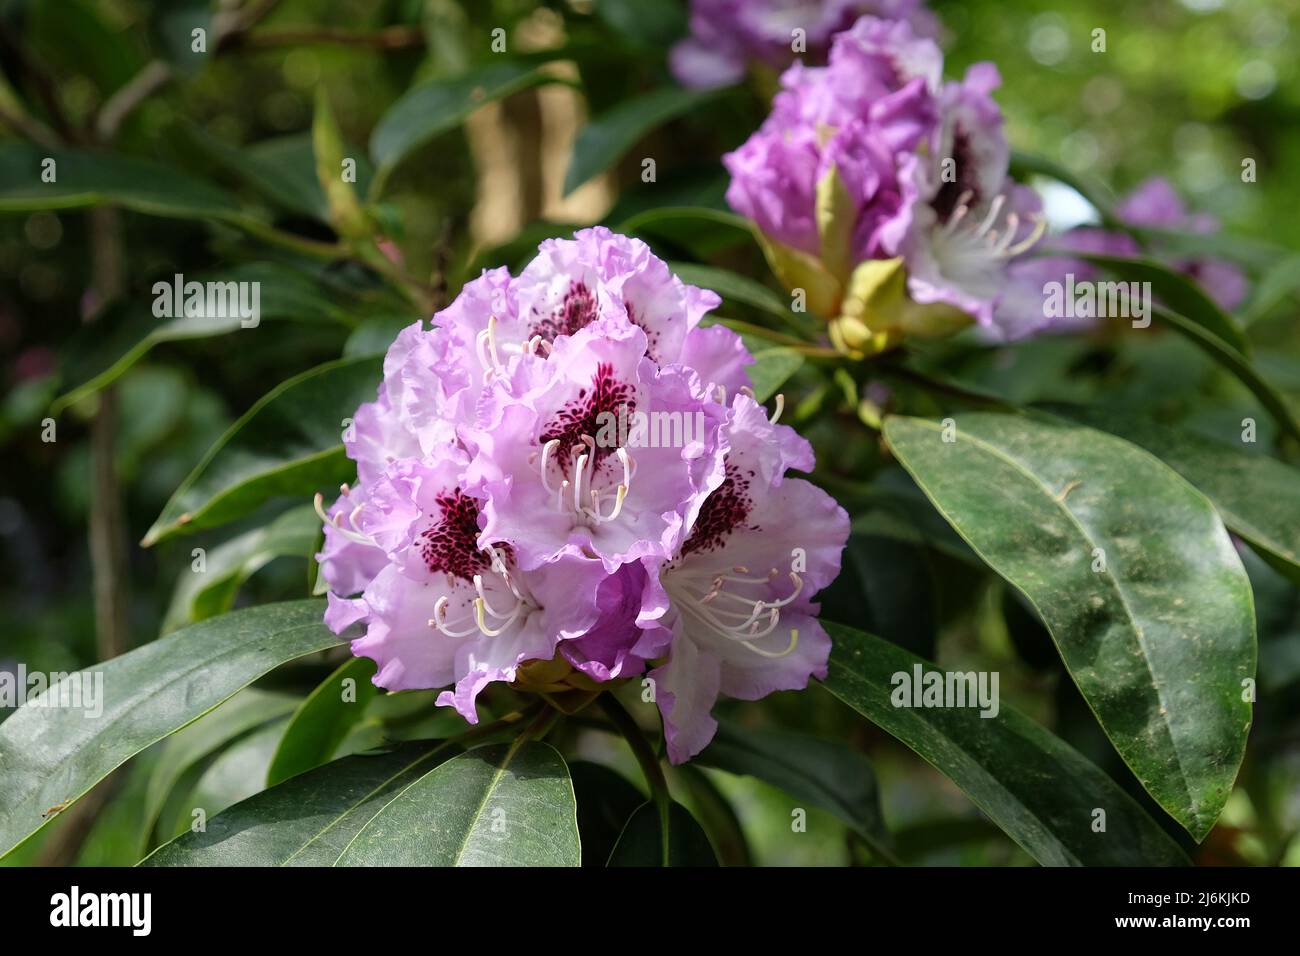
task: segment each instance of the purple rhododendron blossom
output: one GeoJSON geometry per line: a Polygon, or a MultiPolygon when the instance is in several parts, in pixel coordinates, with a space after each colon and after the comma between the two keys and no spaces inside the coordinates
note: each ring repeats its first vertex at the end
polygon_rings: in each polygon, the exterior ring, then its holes
{"type": "Polygon", "coordinates": [[[853,252],[859,260],[896,254],[910,223],[918,186],[917,160],[912,152],[936,126],[936,97],[943,55],[932,41],[915,37],[904,23],[865,18],[835,39],[828,67],[792,66],[781,78],[782,89],[774,99],[772,113],[756,133],[738,149],[722,158],[732,178],[726,197],[733,209],[754,221],[766,235],[793,248],[816,255],[821,251],[815,212],[817,183],[835,169],[849,191],[855,214],[853,252]]]}
{"type": "Polygon", "coordinates": [[[906,21],[917,35],[933,37],[938,33],[938,22],[920,0],[690,0],[690,36],[676,45],[670,53],[670,66],[681,84],[696,88],[716,88],[741,81],[751,61],[780,71],[798,55],[813,63],[824,62],[834,35],[850,26],[860,15],[869,14],[883,19],[906,21]],[[803,53],[797,53],[799,39],[803,53]]]}
{"type": "MultiPolygon", "coordinates": [[[[732,176],[726,199],[775,242],[818,258],[825,253],[817,208],[819,187],[832,174],[839,176],[853,221],[848,245],[849,267],[869,260],[901,258],[906,267],[908,296],[916,304],[948,307],[973,319],[981,327],[1005,338],[1013,329],[1000,327],[998,305],[1008,289],[1008,266],[1037,241],[1044,225],[1038,196],[1009,177],[1009,151],[1000,110],[991,95],[1001,82],[993,64],[975,63],[961,81],[942,82],[943,56],[937,45],[904,22],[863,17],[833,38],[827,67],[793,66],[784,73],[771,113],[758,132],[723,160],[732,176]]],[[[843,289],[850,282],[841,264],[826,262],[843,289]]]]}
{"type": "Polygon", "coordinates": [[[504,269],[484,271],[426,328],[419,322],[400,332],[386,356],[378,398],[359,409],[345,445],[359,476],[329,507],[317,500],[326,524],[319,566],[329,589],[326,623],[338,633],[358,623],[365,628],[351,650],[377,661],[376,684],[390,690],[443,688],[437,702],[477,722],[476,696],[491,682],[513,682],[528,661],[555,661],[595,684],[647,674],[657,682],[672,760],[686,760],[707,744],[716,726],[709,713],[719,693],[750,700],[824,675],[830,642],[816,621],[815,593],[834,578],[848,533],[848,517],[825,492],[784,472],[813,468],[811,447],[751,399],[745,366],[753,361],[737,334],[722,326],[700,324],[719,297],[683,283],[639,241],[597,227],[541,244],[538,256],[515,277],[504,269]]]}

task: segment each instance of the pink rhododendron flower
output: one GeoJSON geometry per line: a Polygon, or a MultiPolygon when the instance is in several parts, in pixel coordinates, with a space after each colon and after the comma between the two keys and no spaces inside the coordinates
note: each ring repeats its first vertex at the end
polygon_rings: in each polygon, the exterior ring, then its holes
{"type": "MultiPolygon", "coordinates": [[[[872,316],[862,335],[889,333],[873,347],[885,348],[907,334],[949,334],[957,320],[973,322],[996,335],[1007,337],[1014,329],[1000,324],[999,304],[1008,289],[1008,265],[1037,242],[1044,224],[1037,195],[1008,177],[1009,149],[993,94],[1001,79],[992,63],[975,64],[961,81],[942,82],[943,55],[933,41],[917,34],[907,22],[864,17],[833,38],[827,67],[792,66],[784,74],[768,120],[743,146],[723,159],[733,178],[726,196],[731,206],[782,247],[817,258],[826,274],[818,303],[833,321],[855,292],[855,267],[873,260],[900,260],[905,268],[909,303],[935,310],[888,316],[875,304],[856,303],[846,314],[872,316]]],[[[856,283],[857,289],[879,287],[869,279],[856,283]]]]}
{"type": "Polygon", "coordinates": [[[504,269],[485,271],[425,328],[420,322],[402,331],[389,350],[376,400],[359,408],[345,445],[359,476],[329,507],[316,502],[327,524],[320,571],[330,587],[326,623],[337,632],[362,624],[352,652],[377,661],[376,684],[387,689],[445,688],[437,700],[475,723],[477,695],[492,682],[513,682],[526,662],[555,661],[597,684],[644,674],[653,666],[673,760],[685,760],[704,746],[714,730],[709,711],[720,692],[750,700],[824,674],[829,642],[815,620],[814,594],[833,578],[848,531],[843,511],[815,485],[783,477],[787,468],[812,469],[811,449],[789,428],[774,424],[748,394],[750,356],[736,333],[701,321],[720,302],[715,294],[682,283],[643,243],[596,227],[541,245],[538,256],[516,277],[504,269]]]}
{"type": "Polygon", "coordinates": [[[919,36],[935,36],[938,32],[937,21],[920,0],[690,0],[690,36],[676,45],[670,53],[670,66],[679,83],[693,88],[712,88],[740,82],[752,61],[779,71],[799,55],[813,63],[824,62],[832,37],[866,13],[888,20],[906,21],[919,36]],[[796,39],[803,40],[802,52],[797,52],[796,39]]]}

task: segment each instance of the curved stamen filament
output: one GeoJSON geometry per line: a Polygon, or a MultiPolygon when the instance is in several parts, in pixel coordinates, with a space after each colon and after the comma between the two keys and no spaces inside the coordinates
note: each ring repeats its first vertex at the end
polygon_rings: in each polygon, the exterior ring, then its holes
{"type": "MultiPolygon", "coordinates": [[[[1010,259],[1026,251],[1038,242],[1046,228],[1046,220],[1040,215],[1032,215],[1033,228],[1025,238],[1016,243],[1016,234],[1026,222],[1023,216],[1013,211],[1005,214],[1008,200],[1007,194],[1000,194],[991,201],[982,221],[979,225],[962,233],[962,238],[983,247],[984,253],[996,259],[1010,259]]],[[[965,203],[968,194],[964,193],[952,215],[939,234],[951,237],[970,209],[965,203]]]]}
{"type": "Polygon", "coordinates": [[[476,599],[474,603],[475,611],[475,619],[479,630],[485,635],[491,637],[498,636],[508,630],[519,616],[519,606],[514,613],[504,620],[500,627],[494,629],[488,626],[485,619],[486,601],[481,597],[476,599]]]}
{"type": "Polygon", "coordinates": [[[1004,250],[1004,255],[1009,258],[1016,256],[1026,251],[1039,241],[1046,229],[1047,224],[1045,218],[1040,216],[1035,218],[1034,228],[1024,240],[1004,250]]]}
{"type": "Polygon", "coordinates": [[[517,600],[514,607],[508,612],[502,613],[493,608],[488,601],[483,585],[483,580],[482,575],[475,575],[473,581],[478,597],[488,614],[500,620],[508,619],[512,619],[519,613],[520,601],[517,600]]]}
{"type": "Polygon", "coordinates": [[[787,656],[795,651],[798,641],[798,630],[793,628],[790,630],[790,641],[787,647],[781,651],[770,651],[749,643],[744,644],[748,649],[762,656],[770,658],[779,658],[787,656]]]}
{"type": "Polygon", "coordinates": [[[953,233],[969,211],[969,203],[974,194],[969,190],[965,190],[959,195],[957,203],[944,228],[944,232],[949,235],[953,233]]]}
{"type": "Polygon", "coordinates": [[[447,636],[455,638],[465,637],[476,632],[478,628],[472,625],[467,629],[458,631],[451,628],[446,621],[446,609],[450,599],[444,595],[438,599],[434,607],[434,615],[428,622],[429,626],[435,628],[447,636]]]}
{"type": "Polygon", "coordinates": [[[363,509],[364,505],[358,505],[345,517],[341,514],[331,517],[327,513],[323,504],[323,497],[322,493],[317,493],[313,500],[314,509],[323,522],[329,525],[338,533],[348,540],[363,545],[379,547],[371,536],[355,530],[356,518],[363,509]],[[345,527],[344,520],[353,527],[345,527]]]}
{"type": "MultiPolygon", "coordinates": [[[[581,502],[581,491],[584,473],[589,456],[586,453],[579,455],[574,471],[573,486],[573,506],[575,511],[582,512],[583,508],[581,502]]],[[[582,447],[583,446],[575,446],[575,450],[582,447]]]]}
{"type": "Polygon", "coordinates": [[[774,399],[775,408],[769,419],[770,424],[776,424],[779,420],[784,410],[785,405],[785,401],[783,393],[778,393],[774,399]]]}
{"type": "MultiPolygon", "coordinates": [[[[797,631],[792,629],[791,643],[783,652],[770,651],[753,643],[772,634],[779,626],[782,608],[792,603],[803,590],[803,580],[797,573],[788,572],[794,589],[784,598],[774,600],[732,593],[724,588],[725,583],[754,584],[769,584],[779,573],[774,569],[767,577],[745,577],[727,574],[716,574],[711,577],[711,588],[705,595],[692,588],[690,582],[699,580],[706,575],[674,572],[683,581],[669,591],[674,605],[728,640],[742,644],[752,651],[766,657],[781,657],[793,652],[797,644],[797,631]],[[743,610],[716,604],[721,600],[730,601],[740,605],[743,610]]],[[[748,569],[737,567],[736,571],[743,572],[748,569]]]]}
{"type": "Polygon", "coordinates": [[[628,487],[625,483],[616,487],[615,503],[613,509],[609,515],[605,515],[600,512],[599,492],[594,490],[591,492],[592,498],[592,508],[590,514],[599,522],[606,522],[614,520],[620,515],[628,492],[628,487]]]}
{"type": "Polygon", "coordinates": [[[560,439],[552,439],[546,443],[543,447],[540,460],[540,472],[541,480],[545,489],[549,493],[553,493],[556,491],[550,486],[548,475],[549,460],[554,450],[560,443],[560,439]]]}
{"type": "Polygon", "coordinates": [[[992,201],[986,217],[976,231],[976,235],[981,236],[985,236],[996,222],[1005,202],[1005,194],[999,194],[992,201]]]}

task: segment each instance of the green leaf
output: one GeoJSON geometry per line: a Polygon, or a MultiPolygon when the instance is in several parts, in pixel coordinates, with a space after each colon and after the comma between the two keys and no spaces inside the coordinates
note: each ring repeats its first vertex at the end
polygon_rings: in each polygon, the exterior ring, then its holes
{"type": "Polygon", "coordinates": [[[1300,254],[1292,254],[1275,263],[1260,277],[1253,290],[1246,308],[1245,324],[1250,325],[1266,316],[1288,299],[1293,299],[1300,291],[1300,254]]]}
{"type": "Polygon", "coordinates": [[[1066,185],[1075,190],[1098,211],[1104,225],[1108,227],[1127,231],[1126,227],[1113,214],[1114,199],[1107,188],[1101,183],[1084,176],[1077,175],[1058,163],[1041,156],[1018,151],[1012,151],[1010,163],[1011,174],[1018,179],[1024,179],[1033,174],[1041,175],[1066,185]]]}
{"type": "Polygon", "coordinates": [[[1247,450],[1248,445],[1225,443],[1129,415],[1071,408],[1063,412],[1091,426],[1112,433],[1142,447],[1172,467],[1210,499],[1228,528],[1244,539],[1278,571],[1300,585],[1300,476],[1300,472],[1260,451],[1247,450]]]}
{"type": "Polygon", "coordinates": [[[628,151],[652,131],[665,123],[691,112],[718,95],[717,90],[699,91],[674,86],[661,88],[620,102],[612,108],[587,122],[578,133],[563,189],[566,196],[593,177],[611,167],[628,151]]]}
{"type": "Polygon", "coordinates": [[[92,721],[83,708],[34,706],[29,702],[0,725],[0,856],[44,826],[43,813],[56,806],[67,806],[127,759],[200,717],[263,674],[288,661],[342,643],[322,622],[324,603],[318,599],[261,606],[200,623],[66,678],[59,688],[74,680],[89,688],[92,675],[102,675],[102,714],[92,721]]]}
{"type": "Polygon", "coordinates": [[[683,35],[686,29],[686,18],[681,5],[674,0],[596,0],[595,7],[596,14],[631,44],[639,48],[662,51],[683,35]]]}
{"type": "Polygon", "coordinates": [[[378,316],[364,320],[349,336],[344,345],[343,354],[344,358],[384,355],[402,330],[413,323],[413,318],[409,315],[378,316]]]}
{"type": "Polygon", "coordinates": [[[666,206],[654,207],[636,212],[612,227],[616,232],[629,233],[644,231],[653,231],[666,223],[683,222],[693,224],[711,224],[722,225],[751,236],[752,232],[747,220],[730,211],[704,206],[666,206]]]}
{"type": "Polygon", "coordinates": [[[580,760],[571,762],[569,767],[577,804],[577,816],[582,852],[582,866],[604,867],[627,820],[645,800],[645,795],[634,785],[619,773],[601,764],[580,760]]]}
{"type": "Polygon", "coordinates": [[[409,90],[392,105],[376,125],[370,140],[370,154],[378,170],[371,188],[372,198],[380,193],[384,182],[395,167],[412,152],[434,138],[457,127],[473,112],[484,104],[542,84],[563,81],[532,63],[504,61],[484,66],[451,80],[440,80],[420,85],[409,90]]]}
{"type": "Polygon", "coordinates": [[[733,867],[749,867],[754,865],[753,856],[743,827],[732,803],[722,792],[713,778],[701,767],[688,763],[674,768],[673,775],[674,784],[680,785],[686,806],[704,831],[715,853],[720,866],[733,867]]]}
{"type": "Polygon", "coordinates": [[[1078,253],[1080,258],[1117,276],[1124,282],[1150,283],[1152,293],[1170,308],[1200,325],[1243,355],[1249,355],[1250,344],[1244,333],[1233,318],[1219,307],[1193,280],[1151,259],[1131,258],[1090,253],[1078,253]]]}
{"type": "Polygon", "coordinates": [[[1155,305],[1152,309],[1153,314],[1177,330],[1233,374],[1249,389],[1283,429],[1290,433],[1293,438],[1300,439],[1300,422],[1286,399],[1270,384],[1247,358],[1225,341],[1207,330],[1204,326],[1174,311],[1155,305]]]}
{"type": "MultiPolygon", "coordinates": [[[[222,171],[255,191],[261,199],[284,211],[326,223],[329,218],[327,201],[316,175],[314,151],[310,133],[279,136],[238,147],[207,132],[195,123],[181,127],[203,156],[222,171]]],[[[374,171],[364,151],[351,150],[348,154],[357,160],[357,191],[365,195],[374,171]]]]}
{"type": "Polygon", "coordinates": [[[755,363],[745,369],[751,380],[756,402],[763,403],[773,396],[788,379],[803,365],[805,360],[802,354],[789,348],[777,347],[753,352],[755,363]]]}
{"type": "Polygon", "coordinates": [[[649,801],[636,810],[627,822],[608,861],[609,867],[716,867],[719,862],[705,831],[685,807],[674,801],[668,803],[665,821],[655,801],[649,801]]]}
{"type": "Polygon", "coordinates": [[[683,282],[716,292],[725,300],[743,304],[760,310],[788,322],[794,317],[787,300],[763,284],[745,276],[727,270],[685,262],[670,262],[669,267],[683,282]]]}
{"type": "Polygon", "coordinates": [[[773,273],[785,288],[791,292],[801,291],[805,293],[805,306],[814,314],[828,319],[838,315],[844,291],[842,282],[829,272],[825,264],[815,256],[770,238],[754,225],[751,232],[773,273]]]}
{"type": "Polygon", "coordinates": [[[883,432],[894,453],[938,509],[992,569],[1025,594],[1049,630],[1070,673],[1118,751],[1150,794],[1199,841],[1207,835],[1227,800],[1244,752],[1252,708],[1242,697],[1243,680],[1256,674],[1255,618],[1249,581],[1218,515],[1203,495],[1147,452],[1112,436],[1076,425],[985,413],[968,413],[957,419],[955,441],[945,441],[944,426],[917,418],[886,418],[883,432]]]}
{"type": "MultiPolygon", "coordinates": [[[[52,404],[55,414],[116,381],[159,344],[237,333],[253,335],[254,329],[243,329],[240,316],[184,315],[168,319],[155,317],[151,304],[121,303],[74,339],[65,362],[64,381],[72,385],[52,404]]],[[[339,309],[336,296],[328,294],[316,277],[273,263],[238,265],[224,272],[187,277],[186,282],[258,283],[258,320],[327,321],[343,325],[350,321],[339,309]]],[[[162,280],[170,286],[174,280],[170,276],[162,280]]]]}
{"type": "MultiPolygon", "coordinates": [[[[823,617],[852,623],[923,656],[932,656],[937,636],[936,610],[939,600],[930,558],[919,540],[899,540],[888,531],[870,534],[859,533],[855,528],[845,545],[840,576],[820,593],[818,599],[823,617]]],[[[929,504],[921,500],[936,522],[943,524],[929,504]]],[[[911,534],[917,535],[917,528],[909,528],[911,534]]],[[[955,536],[945,523],[944,530],[955,536]]]]}
{"type": "Polygon", "coordinates": [[[1053,734],[1004,703],[996,717],[982,718],[977,709],[953,707],[923,708],[893,706],[890,689],[896,674],[912,675],[919,665],[933,672],[933,665],[879,638],[838,624],[824,623],[833,643],[825,687],[835,696],[898,739],[950,779],[1011,838],[1043,865],[1152,866],[1186,865],[1188,861],[1176,844],[1111,778],[1053,734]],[[1106,831],[1093,831],[1095,809],[1105,810],[1106,831]]]}
{"type": "Polygon", "coordinates": [[[286,511],[266,526],[255,528],[207,551],[204,571],[194,571],[193,564],[181,573],[161,630],[164,635],[191,623],[219,615],[230,610],[241,586],[262,567],[278,557],[310,557],[321,529],[321,523],[312,506],[306,505],[286,511]]]}
{"type": "Polygon", "coordinates": [[[815,193],[815,215],[820,246],[820,260],[830,273],[846,282],[854,267],[852,246],[857,217],[857,205],[835,166],[834,165],[817,181],[815,193]]]}
{"type": "Polygon", "coordinates": [[[563,757],[551,746],[518,738],[514,743],[485,746],[457,756],[428,773],[402,791],[365,825],[338,858],[338,866],[580,866],[580,851],[574,791],[563,757]]]}
{"type": "Polygon", "coordinates": [[[164,835],[170,838],[190,830],[196,819],[206,820],[264,790],[267,771],[289,718],[282,716],[259,727],[222,750],[203,772],[191,792],[181,801],[171,822],[173,828],[164,835]]]}
{"type": "Polygon", "coordinates": [[[826,809],[863,837],[876,853],[889,860],[893,858],[880,804],[879,785],[866,757],[839,742],[787,730],[743,728],[724,721],[707,749],[694,758],[696,763],[735,774],[753,776],[774,786],[795,798],[826,809]]]}
{"type": "Polygon", "coordinates": [[[283,736],[267,774],[267,785],[272,786],[327,762],[357,723],[362,719],[367,705],[379,692],[372,681],[376,668],[375,661],[365,658],[355,657],[348,660],[320,684],[297,708],[283,736]]]}
{"type": "Polygon", "coordinates": [[[8,142],[0,145],[0,213],[75,208],[111,203],[137,212],[170,218],[231,220],[243,217],[234,198],[207,182],[149,160],[123,155],[64,149],[52,150],[23,143],[8,142]],[[41,181],[46,159],[53,159],[54,182],[41,181]]]}
{"type": "Polygon", "coordinates": [[[370,219],[362,208],[354,184],[344,179],[343,171],[346,149],[324,85],[317,87],[312,128],[312,140],[317,180],[326,198],[330,224],[341,237],[355,240],[369,236],[373,230],[370,219]]]}
{"type": "Polygon", "coordinates": [[[350,756],[333,762],[268,789],[207,820],[207,832],[186,833],[155,851],[141,864],[148,866],[330,866],[368,821],[395,796],[452,752],[447,745],[407,744],[383,754],[350,756]]]}
{"type": "Polygon", "coordinates": [[[288,714],[298,701],[291,695],[263,691],[256,688],[245,688],[227,701],[168,738],[161,746],[158,760],[150,775],[145,795],[142,836],[146,845],[167,800],[179,783],[207,757],[237,738],[275,718],[288,714]]]}
{"type": "Polygon", "coordinates": [[[354,477],[356,467],[345,457],[341,433],[361,403],[372,400],[382,375],[382,361],[378,356],[327,363],[284,382],[261,399],[219,439],[173,495],[141,542],[147,547],[181,532],[215,526],[242,517],[273,496],[300,496],[304,498],[354,477]]]}

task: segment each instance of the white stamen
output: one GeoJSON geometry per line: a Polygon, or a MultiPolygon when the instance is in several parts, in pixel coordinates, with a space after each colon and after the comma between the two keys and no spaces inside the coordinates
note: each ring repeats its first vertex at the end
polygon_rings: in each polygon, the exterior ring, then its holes
{"type": "Polygon", "coordinates": [[[548,494],[556,492],[550,485],[548,477],[548,469],[550,456],[555,448],[560,444],[559,439],[552,439],[545,444],[542,449],[540,467],[540,474],[543,485],[548,494]]]}
{"type": "MultiPolygon", "coordinates": [[[[314,509],[323,522],[329,525],[338,533],[348,540],[359,544],[378,547],[374,539],[370,536],[348,527],[344,526],[342,515],[331,517],[326,513],[323,504],[323,497],[322,493],[317,493],[313,498],[314,509]]],[[[355,526],[355,521],[357,516],[363,508],[363,505],[358,505],[347,517],[347,523],[355,526]]]]}
{"type": "MultiPolygon", "coordinates": [[[[780,624],[781,609],[794,601],[802,591],[803,581],[796,573],[788,573],[794,589],[785,598],[773,600],[733,593],[725,589],[726,584],[767,584],[780,573],[774,569],[767,577],[744,577],[726,574],[706,574],[675,569],[665,581],[674,605],[724,638],[741,644],[750,650],[765,657],[777,658],[791,654],[797,645],[797,631],[792,629],[791,643],[783,652],[770,651],[753,643],[772,634],[780,624]],[[691,581],[709,580],[712,588],[702,595],[691,587],[691,581]],[[714,602],[726,600],[740,605],[744,610],[720,606],[714,602]]],[[[732,569],[744,573],[743,565],[732,569]]]]}
{"type": "Polygon", "coordinates": [[[466,637],[478,630],[476,626],[471,626],[467,629],[460,631],[452,630],[445,620],[446,608],[450,599],[444,595],[438,599],[434,607],[434,616],[428,622],[429,626],[435,628],[445,635],[454,638],[466,637]]]}
{"type": "Polygon", "coordinates": [[[783,393],[778,393],[774,399],[775,409],[769,420],[771,424],[776,424],[779,420],[784,410],[785,402],[783,393]]]}
{"type": "Polygon", "coordinates": [[[999,194],[993,199],[986,217],[977,230],[977,235],[982,236],[988,233],[990,229],[997,219],[1000,212],[1005,201],[1005,194],[999,194]]]}

